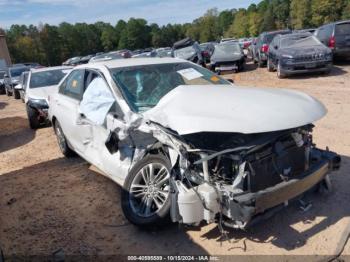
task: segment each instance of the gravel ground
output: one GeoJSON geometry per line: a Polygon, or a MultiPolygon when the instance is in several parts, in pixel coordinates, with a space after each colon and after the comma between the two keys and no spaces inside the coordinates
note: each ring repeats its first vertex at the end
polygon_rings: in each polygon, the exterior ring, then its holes
{"type": "MultiPolygon", "coordinates": [[[[350,253],[350,244],[346,245],[343,252],[342,247],[350,227],[350,181],[348,177],[350,166],[350,67],[346,64],[336,65],[329,76],[311,75],[278,80],[275,73],[268,73],[266,69],[256,69],[253,64],[248,64],[245,72],[225,75],[225,77],[234,79],[236,84],[249,87],[264,87],[289,88],[305,92],[321,100],[329,110],[327,116],[318,122],[314,131],[314,140],[321,149],[327,146],[341,155],[343,161],[341,170],[333,173],[332,180],[335,190],[329,194],[309,194],[305,200],[312,202],[312,208],[306,212],[302,211],[296,202],[267,221],[263,221],[246,231],[230,230],[223,240],[216,225],[203,225],[199,227],[185,227],[174,224],[155,231],[145,231],[130,225],[124,217],[120,207],[120,188],[111,181],[96,172],[84,161],[78,157],[66,160],[59,151],[52,128],[42,128],[36,131],[29,130],[24,104],[20,101],[1,95],[0,100],[0,245],[6,257],[14,255],[50,255],[54,253],[70,255],[157,254],[181,255],[186,254],[237,255],[319,255],[331,258],[341,252],[344,260],[350,253]]],[[[320,259],[313,256],[307,260],[320,259]]]]}

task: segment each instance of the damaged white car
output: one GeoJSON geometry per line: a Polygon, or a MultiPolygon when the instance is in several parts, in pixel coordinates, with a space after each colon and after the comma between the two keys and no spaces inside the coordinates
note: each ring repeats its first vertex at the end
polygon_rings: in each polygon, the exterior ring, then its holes
{"type": "Polygon", "coordinates": [[[58,93],[50,96],[49,113],[62,153],[67,156],[75,152],[102,171],[107,176],[122,186],[122,208],[126,217],[134,224],[144,226],[156,224],[171,216],[172,221],[195,225],[202,221],[222,223],[235,228],[243,228],[260,217],[267,216],[286,205],[288,201],[321,184],[330,185],[329,172],[340,167],[340,157],[333,152],[317,149],[312,140],[312,123],[326,115],[326,109],[319,101],[303,93],[283,89],[241,88],[236,86],[194,63],[172,58],[148,58],[144,59],[114,60],[78,66],[60,82],[58,93]]]}

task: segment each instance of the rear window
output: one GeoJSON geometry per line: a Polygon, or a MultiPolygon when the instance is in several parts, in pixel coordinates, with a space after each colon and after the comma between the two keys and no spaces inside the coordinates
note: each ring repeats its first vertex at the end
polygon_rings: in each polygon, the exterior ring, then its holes
{"type": "Polygon", "coordinates": [[[335,34],[340,35],[350,35],[350,23],[343,23],[341,24],[337,24],[335,28],[335,34]]]}

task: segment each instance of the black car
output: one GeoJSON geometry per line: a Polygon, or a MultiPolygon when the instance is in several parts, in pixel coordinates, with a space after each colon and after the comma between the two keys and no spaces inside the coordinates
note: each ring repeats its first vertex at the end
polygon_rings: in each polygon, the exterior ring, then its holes
{"type": "Polygon", "coordinates": [[[274,37],[279,34],[283,35],[284,34],[289,34],[292,32],[289,30],[278,30],[280,31],[265,32],[261,33],[257,39],[255,43],[254,54],[254,58],[253,58],[255,63],[258,63],[259,67],[264,67],[262,66],[266,65],[267,59],[267,55],[269,48],[269,46],[274,37]]]}
{"type": "Polygon", "coordinates": [[[242,48],[238,42],[229,41],[225,42],[216,45],[214,51],[212,55],[210,64],[211,66],[211,70],[217,72],[219,75],[223,71],[232,71],[236,72],[244,70],[245,60],[245,56],[242,48]]]}
{"type": "Polygon", "coordinates": [[[350,58],[350,20],[345,21],[340,21],[328,24],[322,26],[316,30],[315,35],[322,43],[330,48],[333,52],[334,58],[350,58]]]}
{"type": "Polygon", "coordinates": [[[310,33],[306,32],[304,33],[298,33],[283,35],[279,35],[275,36],[269,47],[267,65],[268,71],[277,70],[277,76],[280,78],[293,74],[311,72],[322,72],[329,73],[332,67],[332,52],[329,48],[325,46],[314,36],[310,33]]]}

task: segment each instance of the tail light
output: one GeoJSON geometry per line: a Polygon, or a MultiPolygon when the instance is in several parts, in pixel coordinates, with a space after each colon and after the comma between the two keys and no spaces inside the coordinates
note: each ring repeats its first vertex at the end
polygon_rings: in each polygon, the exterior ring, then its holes
{"type": "Polygon", "coordinates": [[[248,48],[251,44],[250,42],[246,42],[245,44],[244,42],[244,48],[248,48]]]}
{"type": "Polygon", "coordinates": [[[203,51],[202,54],[204,57],[209,57],[209,52],[207,51],[203,51]]]}
{"type": "Polygon", "coordinates": [[[333,34],[329,40],[329,43],[328,44],[329,48],[335,48],[335,44],[336,44],[334,35],[333,34]]]}
{"type": "Polygon", "coordinates": [[[267,44],[263,44],[261,48],[261,51],[265,53],[267,53],[269,49],[269,46],[267,44]]]}

